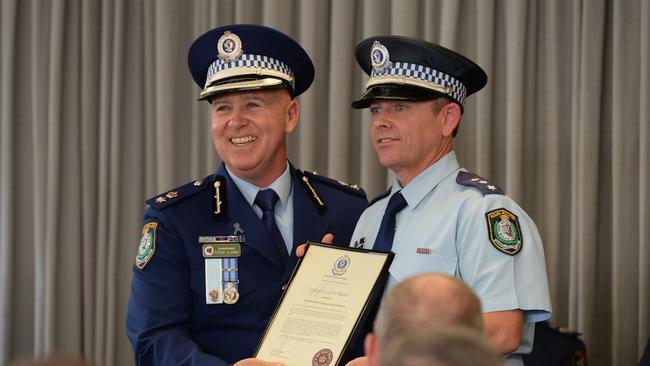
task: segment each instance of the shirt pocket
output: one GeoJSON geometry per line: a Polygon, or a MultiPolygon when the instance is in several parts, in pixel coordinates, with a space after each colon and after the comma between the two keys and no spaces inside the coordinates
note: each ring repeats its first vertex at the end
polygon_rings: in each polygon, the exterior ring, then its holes
{"type": "Polygon", "coordinates": [[[415,275],[428,272],[434,272],[446,274],[450,276],[454,276],[457,268],[457,259],[454,257],[446,257],[434,254],[426,254],[414,253],[406,255],[399,253],[396,256],[389,270],[391,276],[398,282],[400,282],[415,275]]]}

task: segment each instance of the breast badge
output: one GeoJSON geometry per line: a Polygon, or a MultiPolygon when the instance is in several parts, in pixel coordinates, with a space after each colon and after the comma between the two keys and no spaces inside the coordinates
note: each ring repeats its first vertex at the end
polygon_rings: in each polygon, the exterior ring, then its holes
{"type": "Polygon", "coordinates": [[[494,247],[502,252],[513,256],[519,253],[523,246],[523,239],[521,233],[518,217],[503,207],[489,212],[486,215],[488,228],[489,238],[494,247]]]}

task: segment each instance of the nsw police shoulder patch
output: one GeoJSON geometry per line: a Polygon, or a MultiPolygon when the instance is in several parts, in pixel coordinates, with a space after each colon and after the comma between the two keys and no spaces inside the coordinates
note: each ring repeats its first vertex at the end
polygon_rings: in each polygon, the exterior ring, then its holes
{"type": "Polygon", "coordinates": [[[144,225],[142,232],[142,236],[136,257],[136,263],[135,263],[138,268],[143,269],[154,255],[156,247],[156,231],[158,223],[154,222],[149,222],[144,225]]]}
{"type": "Polygon", "coordinates": [[[504,208],[499,208],[486,213],[487,224],[488,226],[489,239],[495,248],[502,252],[513,256],[520,252],[523,246],[523,240],[521,232],[521,228],[517,216],[504,208]]]}

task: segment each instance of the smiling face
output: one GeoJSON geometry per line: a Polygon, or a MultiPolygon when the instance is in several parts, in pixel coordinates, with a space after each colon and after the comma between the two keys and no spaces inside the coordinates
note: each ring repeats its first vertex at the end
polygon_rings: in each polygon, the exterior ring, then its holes
{"type": "Polygon", "coordinates": [[[405,186],[420,173],[452,150],[452,132],[458,124],[460,117],[460,108],[457,104],[438,99],[423,101],[377,100],[371,103],[369,109],[371,113],[371,132],[372,142],[378,156],[380,163],[394,171],[401,185],[405,186]]]}
{"type": "Polygon", "coordinates": [[[266,187],[284,172],[286,165],[287,153],[285,137],[296,128],[299,112],[299,105],[297,101],[292,99],[287,90],[283,89],[262,90],[238,92],[215,96],[212,100],[212,137],[217,152],[230,171],[239,177],[261,187],[266,187]]]}

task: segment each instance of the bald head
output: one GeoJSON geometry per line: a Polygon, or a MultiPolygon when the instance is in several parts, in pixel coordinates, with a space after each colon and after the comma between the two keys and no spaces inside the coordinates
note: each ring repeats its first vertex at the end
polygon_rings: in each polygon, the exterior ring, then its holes
{"type": "Polygon", "coordinates": [[[459,280],[442,274],[428,273],[412,277],[402,282],[390,290],[382,302],[374,324],[374,330],[380,347],[386,346],[391,339],[401,334],[431,328],[439,328],[454,325],[465,326],[482,333],[483,327],[480,300],[469,287],[459,280]]]}

